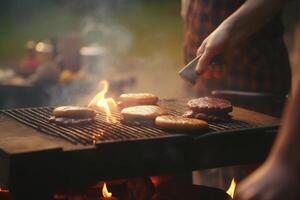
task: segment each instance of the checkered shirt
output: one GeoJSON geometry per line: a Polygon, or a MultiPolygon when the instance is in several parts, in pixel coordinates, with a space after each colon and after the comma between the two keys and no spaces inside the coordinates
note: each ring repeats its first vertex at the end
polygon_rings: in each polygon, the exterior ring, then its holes
{"type": "MultiPolygon", "coordinates": [[[[291,75],[289,62],[286,48],[283,41],[283,28],[279,14],[273,18],[270,22],[253,35],[246,40],[241,42],[232,51],[228,62],[224,63],[221,69],[210,69],[201,76],[194,90],[202,92],[215,89],[270,93],[281,94],[288,94],[291,80],[291,75]]],[[[184,19],[185,25],[184,56],[186,64],[195,57],[198,48],[206,37],[225,19],[241,6],[245,0],[190,0],[186,16],[184,19]]]]}

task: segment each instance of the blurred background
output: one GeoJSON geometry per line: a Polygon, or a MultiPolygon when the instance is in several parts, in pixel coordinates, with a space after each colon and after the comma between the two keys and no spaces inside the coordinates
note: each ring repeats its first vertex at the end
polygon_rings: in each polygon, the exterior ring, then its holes
{"type": "MultiPolygon", "coordinates": [[[[180,97],[183,82],[177,74],[178,70],[183,66],[182,48],[183,44],[183,25],[180,13],[181,0],[51,0],[9,0],[0,2],[0,90],[1,94],[0,101],[0,108],[20,107],[63,104],[78,104],[85,105],[92,96],[101,89],[98,82],[103,79],[109,80],[111,87],[111,96],[116,96],[123,92],[152,92],[163,98],[173,98],[180,97]]],[[[295,1],[291,1],[284,12],[284,21],[286,28],[285,38],[290,51],[290,56],[293,57],[293,45],[295,28],[298,20],[298,8],[295,1]]]]}

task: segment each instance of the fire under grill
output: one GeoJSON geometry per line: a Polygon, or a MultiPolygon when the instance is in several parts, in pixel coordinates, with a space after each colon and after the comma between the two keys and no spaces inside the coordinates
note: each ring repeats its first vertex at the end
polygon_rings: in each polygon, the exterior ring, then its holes
{"type": "MultiPolygon", "coordinates": [[[[112,113],[117,120],[117,122],[113,124],[107,122],[105,113],[99,111],[94,122],[89,124],[81,125],[63,126],[48,122],[52,113],[53,107],[38,107],[36,108],[26,108],[6,110],[1,111],[6,115],[20,122],[37,130],[42,133],[52,136],[64,139],[74,144],[90,145],[97,144],[115,142],[130,141],[135,140],[156,139],[174,137],[180,135],[180,133],[167,132],[156,128],[153,124],[140,122],[122,123],[122,116],[117,112],[112,113]]],[[[252,128],[258,128],[257,124],[248,122],[243,120],[231,119],[210,123],[209,124],[209,129],[203,134],[209,134],[226,132],[252,128]]],[[[182,115],[187,109],[186,102],[184,101],[162,100],[159,105],[166,108],[170,114],[177,115],[182,115]]],[[[202,131],[201,135],[203,135],[202,131]]]]}

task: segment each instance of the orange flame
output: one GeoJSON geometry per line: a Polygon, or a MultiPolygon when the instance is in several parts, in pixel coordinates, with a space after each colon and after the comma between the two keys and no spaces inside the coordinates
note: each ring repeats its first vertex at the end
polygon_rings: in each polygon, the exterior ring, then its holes
{"type": "Polygon", "coordinates": [[[104,184],[102,190],[102,194],[104,198],[108,198],[112,197],[112,193],[108,191],[106,183],[104,181],[104,184]]]}
{"type": "Polygon", "coordinates": [[[105,98],[106,93],[107,93],[109,88],[109,84],[108,81],[104,80],[102,80],[101,82],[100,80],[100,85],[101,85],[103,89],[91,100],[88,106],[89,107],[96,106],[102,110],[106,113],[106,121],[111,123],[115,123],[116,121],[116,119],[112,116],[111,109],[116,109],[117,107],[117,105],[113,98],[105,98]]]}
{"type": "Polygon", "coordinates": [[[230,186],[227,191],[227,194],[231,196],[233,199],[235,191],[236,183],[235,179],[233,178],[231,182],[230,186]]]}

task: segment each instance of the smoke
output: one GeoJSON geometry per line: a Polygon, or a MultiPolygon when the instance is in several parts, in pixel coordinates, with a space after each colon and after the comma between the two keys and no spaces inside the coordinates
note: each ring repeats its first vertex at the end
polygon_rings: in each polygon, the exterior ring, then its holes
{"type": "Polygon", "coordinates": [[[116,65],[119,65],[121,58],[125,56],[129,52],[134,40],[133,35],[128,28],[113,17],[112,10],[120,9],[124,1],[118,1],[117,7],[111,8],[111,5],[108,0],[107,3],[103,3],[91,13],[82,18],[80,25],[79,34],[82,46],[93,47],[89,50],[91,54],[96,53],[98,57],[88,56],[81,56],[81,66],[85,76],[86,76],[83,80],[75,81],[71,84],[67,84],[62,87],[55,87],[49,88],[47,92],[51,98],[50,103],[52,105],[66,104],[79,105],[87,105],[89,101],[100,90],[99,85],[99,81],[105,79],[118,85],[118,82],[114,79],[117,72],[116,65]]]}
{"type": "Polygon", "coordinates": [[[81,33],[81,37],[85,43],[91,44],[96,43],[107,48],[115,54],[123,54],[127,53],[131,46],[133,41],[133,37],[131,33],[125,26],[114,21],[108,17],[103,17],[105,21],[100,18],[93,16],[88,16],[83,19],[83,27],[81,33]]]}
{"type": "Polygon", "coordinates": [[[55,105],[70,105],[87,106],[89,102],[92,98],[98,91],[99,89],[97,86],[96,82],[91,82],[90,84],[86,84],[78,83],[68,84],[61,86],[48,88],[47,93],[50,98],[50,104],[51,106],[55,105]]]}
{"type": "MultiPolygon", "coordinates": [[[[95,9],[81,19],[79,33],[81,40],[83,46],[95,46],[102,50],[99,58],[92,68],[92,73],[88,75],[89,83],[88,87],[84,86],[80,83],[67,86],[57,92],[53,88],[50,92],[54,95],[49,95],[52,97],[51,104],[75,104],[86,105],[89,99],[99,91],[98,84],[101,79],[115,80],[119,77],[123,78],[127,76],[136,78],[137,83],[134,87],[126,88],[124,92],[151,92],[156,94],[162,98],[178,97],[181,89],[181,81],[177,73],[178,69],[181,65],[181,39],[182,34],[181,29],[181,20],[178,12],[173,8],[177,14],[168,14],[170,8],[169,4],[164,8],[160,8],[161,4],[158,2],[156,7],[145,6],[145,1],[130,0],[119,0],[112,3],[109,1],[103,1],[99,7],[95,9]],[[158,13],[156,9],[166,9],[163,15],[158,13]]],[[[85,60],[83,59],[83,68],[85,60]]]]}

